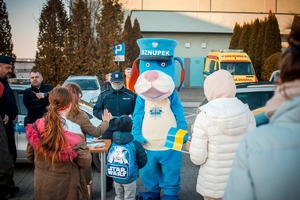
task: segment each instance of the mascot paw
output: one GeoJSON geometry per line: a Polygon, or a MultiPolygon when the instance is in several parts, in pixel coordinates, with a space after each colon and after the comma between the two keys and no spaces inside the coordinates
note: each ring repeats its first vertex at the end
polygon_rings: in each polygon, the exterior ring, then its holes
{"type": "Polygon", "coordinates": [[[140,143],[145,144],[147,142],[145,138],[141,135],[139,136],[135,136],[134,139],[140,143]]]}
{"type": "Polygon", "coordinates": [[[137,200],[160,200],[160,193],[150,192],[142,192],[138,194],[135,198],[137,200]]]}
{"type": "Polygon", "coordinates": [[[179,200],[178,196],[176,195],[165,195],[160,199],[163,200],[179,200]]]}
{"type": "Polygon", "coordinates": [[[184,137],[184,143],[186,143],[189,139],[189,135],[187,133],[184,137]]]}

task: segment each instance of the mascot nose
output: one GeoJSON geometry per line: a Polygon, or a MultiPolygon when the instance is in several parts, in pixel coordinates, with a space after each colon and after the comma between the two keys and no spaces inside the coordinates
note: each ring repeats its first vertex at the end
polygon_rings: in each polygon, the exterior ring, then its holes
{"type": "Polygon", "coordinates": [[[156,80],[159,76],[159,73],[155,71],[150,71],[146,72],[145,76],[144,76],[147,81],[152,82],[156,80]]]}

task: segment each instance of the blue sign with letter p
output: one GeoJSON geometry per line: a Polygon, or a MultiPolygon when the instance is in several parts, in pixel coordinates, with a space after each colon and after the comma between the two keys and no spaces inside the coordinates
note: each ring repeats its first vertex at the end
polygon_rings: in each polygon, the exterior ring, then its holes
{"type": "Polygon", "coordinates": [[[125,43],[120,43],[122,44],[119,44],[113,47],[113,51],[114,55],[117,55],[115,56],[120,55],[125,55],[125,43]]]}

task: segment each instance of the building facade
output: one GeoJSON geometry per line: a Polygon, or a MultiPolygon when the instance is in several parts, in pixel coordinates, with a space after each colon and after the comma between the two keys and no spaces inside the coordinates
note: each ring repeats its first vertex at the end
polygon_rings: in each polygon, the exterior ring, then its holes
{"type": "Polygon", "coordinates": [[[29,78],[29,73],[34,65],[34,63],[35,59],[29,58],[17,58],[14,64],[16,77],[19,78],[29,78]]]}
{"type": "MultiPolygon", "coordinates": [[[[249,23],[257,18],[262,20],[267,17],[270,10],[274,13],[278,21],[280,31],[282,38],[282,46],[286,47],[286,37],[290,30],[289,29],[295,14],[300,14],[300,5],[299,0],[211,0],[123,0],[123,6],[126,10],[126,14],[130,15],[132,23],[136,19],[138,19],[143,37],[146,38],[152,37],[157,38],[170,38],[176,40],[178,44],[174,55],[180,57],[184,60],[186,73],[185,80],[185,87],[198,87],[203,85],[203,72],[205,57],[210,50],[214,49],[228,49],[235,22],[241,25],[245,23],[249,23]]],[[[179,66],[176,72],[176,77],[179,77],[179,66]]],[[[175,79],[177,85],[180,81],[175,79]]]]}

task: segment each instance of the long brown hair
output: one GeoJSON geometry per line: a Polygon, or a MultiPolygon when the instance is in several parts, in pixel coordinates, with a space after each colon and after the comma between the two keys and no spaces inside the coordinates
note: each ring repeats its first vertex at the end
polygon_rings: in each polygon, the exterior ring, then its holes
{"type": "Polygon", "coordinates": [[[66,108],[70,104],[72,100],[72,96],[70,92],[67,88],[61,87],[55,87],[49,94],[49,100],[50,104],[47,109],[49,110],[45,116],[45,131],[41,133],[42,141],[41,145],[37,149],[40,154],[44,159],[46,161],[53,164],[56,162],[61,160],[61,151],[66,151],[72,161],[71,154],[72,150],[71,146],[64,136],[64,131],[63,126],[65,122],[61,116],[59,115],[58,111],[66,108]]]}
{"type": "Polygon", "coordinates": [[[291,31],[288,37],[288,42],[289,46],[287,50],[283,53],[280,63],[281,68],[280,75],[281,81],[282,83],[292,81],[298,79],[300,79],[300,17],[299,15],[295,15],[291,28],[291,31]]]}
{"type": "Polygon", "coordinates": [[[70,110],[69,116],[75,115],[76,116],[80,111],[79,105],[79,101],[82,96],[82,92],[80,87],[77,83],[71,82],[68,83],[63,86],[67,88],[69,88],[67,89],[71,92],[73,101],[72,100],[71,112],[70,110]]]}

